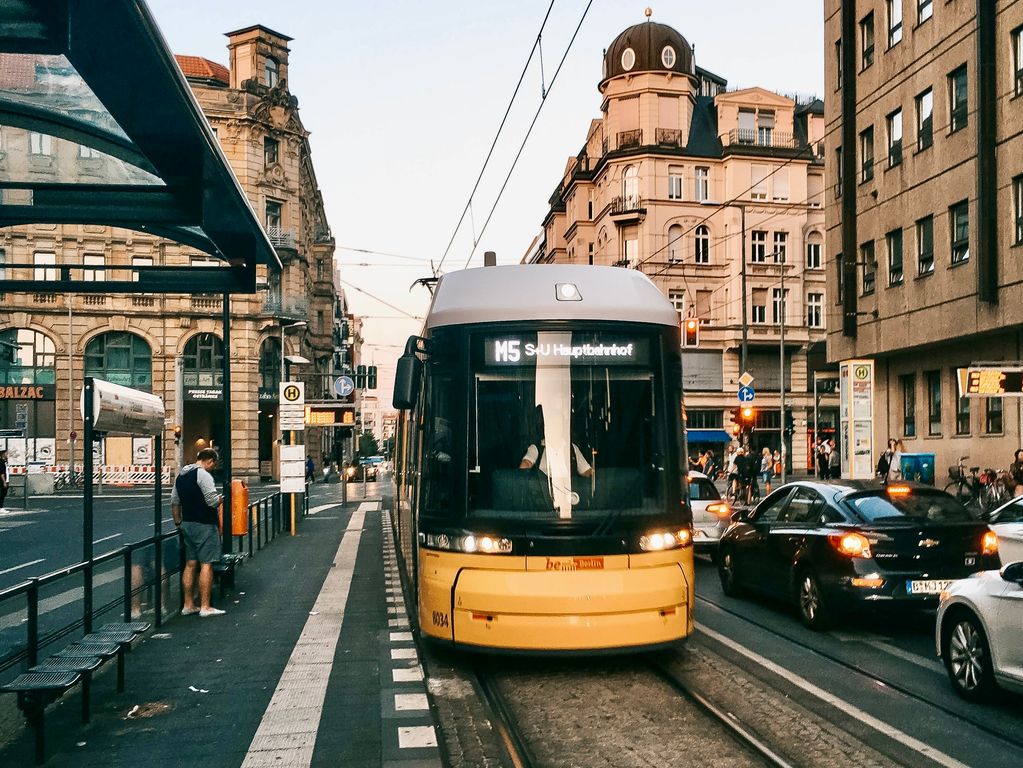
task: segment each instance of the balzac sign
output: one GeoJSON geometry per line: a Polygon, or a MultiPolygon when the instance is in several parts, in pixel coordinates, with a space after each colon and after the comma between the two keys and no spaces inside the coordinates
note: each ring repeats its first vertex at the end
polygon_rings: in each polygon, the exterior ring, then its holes
{"type": "Polygon", "coordinates": [[[55,399],[56,391],[56,384],[18,384],[16,385],[0,385],[0,400],[31,400],[42,401],[55,399]]]}

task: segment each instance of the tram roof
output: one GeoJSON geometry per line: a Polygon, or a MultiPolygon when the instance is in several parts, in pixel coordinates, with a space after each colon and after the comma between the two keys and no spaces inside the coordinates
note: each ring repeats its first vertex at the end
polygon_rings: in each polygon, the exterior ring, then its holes
{"type": "Polygon", "coordinates": [[[517,265],[484,267],[448,273],[438,282],[426,324],[427,328],[501,321],[588,320],[633,322],[677,327],[679,322],[677,311],[645,274],[636,270],[602,266],[549,264],[545,265],[517,265]],[[582,300],[576,301],[557,300],[557,284],[574,283],[582,300]]]}

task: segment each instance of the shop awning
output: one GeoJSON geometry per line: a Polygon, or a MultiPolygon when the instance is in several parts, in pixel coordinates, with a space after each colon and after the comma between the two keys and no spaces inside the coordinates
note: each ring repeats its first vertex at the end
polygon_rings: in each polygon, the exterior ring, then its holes
{"type": "Polygon", "coordinates": [[[710,443],[727,443],[732,441],[733,437],[726,431],[722,429],[688,429],[687,434],[688,442],[693,443],[707,442],[710,443]]]}
{"type": "Polygon", "coordinates": [[[188,84],[144,3],[131,0],[6,0],[0,4],[0,126],[4,127],[0,156],[0,227],[23,225],[94,225],[134,230],[177,241],[221,260],[216,266],[106,266],[101,272],[73,263],[51,262],[46,272],[57,280],[7,279],[35,264],[6,263],[0,291],[153,292],[198,293],[253,292],[258,263],[281,269],[279,258],[250,206],[188,84]]]}

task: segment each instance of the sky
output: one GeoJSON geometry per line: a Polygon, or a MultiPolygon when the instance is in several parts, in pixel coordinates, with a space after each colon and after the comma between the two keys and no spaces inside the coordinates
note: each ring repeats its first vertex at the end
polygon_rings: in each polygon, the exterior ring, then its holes
{"type": "Polygon", "coordinates": [[[731,87],[762,87],[779,92],[823,95],[823,4],[814,0],[734,0],[721,4],[698,1],[552,0],[378,0],[358,3],[346,0],[149,0],[149,7],[174,53],[201,56],[228,65],[225,33],[258,23],[293,38],[289,62],[289,88],[299,101],[300,116],[310,136],[314,166],[337,247],[336,256],[353,313],[364,317],[364,362],[379,366],[379,402],[389,405],[394,365],[408,336],[417,333],[430,300],[427,289],[409,286],[441,264],[444,272],[482,264],[482,251],[495,250],[499,263],[517,263],[537,235],[568,158],[581,149],[590,120],[599,116],[602,52],[624,28],[645,21],[644,8],[652,7],[652,20],[675,27],[695,48],[696,64],[725,78],[731,87]],[[551,11],[541,38],[542,57],[533,56],[492,157],[461,227],[460,219],[549,7],[551,11]],[[539,117],[510,178],[509,169],[542,102],[539,117]]]}

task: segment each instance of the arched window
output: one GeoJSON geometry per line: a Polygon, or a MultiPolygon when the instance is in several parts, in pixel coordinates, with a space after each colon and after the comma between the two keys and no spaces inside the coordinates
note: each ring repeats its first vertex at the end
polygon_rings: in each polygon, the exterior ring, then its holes
{"type": "Polygon", "coordinates": [[[705,225],[701,225],[696,229],[694,241],[694,259],[696,264],[709,264],[709,259],[710,237],[709,228],[705,225]]]}
{"type": "Polygon", "coordinates": [[[95,337],[87,344],[85,352],[85,375],[102,379],[117,384],[149,392],[152,392],[152,352],[147,342],[135,334],[124,332],[108,332],[95,337]]]}
{"type": "Polygon", "coordinates": [[[8,328],[0,332],[0,384],[51,384],[56,382],[55,361],[55,346],[53,341],[43,334],[31,329],[8,328]]]}
{"type": "Polygon", "coordinates": [[[192,337],[186,344],[184,350],[184,368],[186,372],[211,372],[222,373],[223,359],[223,346],[220,338],[212,333],[199,333],[192,337]]]}
{"type": "Polygon", "coordinates": [[[683,240],[684,230],[679,224],[673,224],[668,229],[667,236],[668,263],[680,263],[683,259],[683,240]]]}
{"type": "Polygon", "coordinates": [[[268,337],[261,346],[259,362],[260,382],[260,389],[265,390],[276,399],[281,379],[281,351],[280,340],[276,337],[268,337]]]}
{"type": "Polygon", "coordinates": [[[624,207],[625,211],[638,206],[639,199],[638,188],[638,171],[636,166],[630,165],[625,168],[623,172],[623,183],[622,192],[624,207]]]}
{"type": "Polygon", "coordinates": [[[272,88],[278,83],[279,77],[279,66],[277,60],[271,57],[267,57],[265,60],[265,76],[266,84],[272,88]]]}

